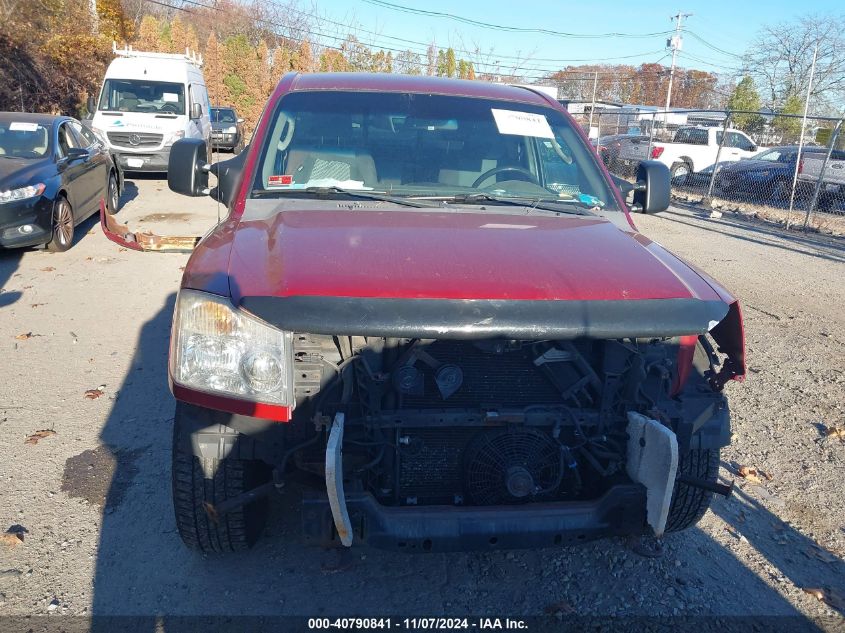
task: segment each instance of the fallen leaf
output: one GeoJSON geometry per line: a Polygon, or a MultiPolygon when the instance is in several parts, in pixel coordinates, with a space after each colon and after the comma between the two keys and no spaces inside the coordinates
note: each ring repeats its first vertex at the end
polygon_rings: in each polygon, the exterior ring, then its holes
{"type": "Polygon", "coordinates": [[[824,595],[825,595],[823,590],[819,588],[812,588],[806,587],[801,589],[806,593],[816,598],[817,600],[822,601],[824,600],[824,595]]]}
{"type": "Polygon", "coordinates": [[[4,533],[0,535],[0,543],[10,546],[14,546],[18,545],[23,542],[23,534],[15,533],[4,533]]]}
{"type": "Polygon", "coordinates": [[[40,306],[47,305],[44,303],[33,303],[35,304],[31,304],[31,308],[36,308],[40,306]]]}
{"type": "Polygon", "coordinates": [[[84,397],[91,400],[96,399],[104,395],[104,391],[98,388],[99,389],[90,389],[85,391],[84,397]]]}
{"type": "Polygon", "coordinates": [[[801,588],[804,592],[814,597],[818,600],[836,609],[841,610],[845,609],[845,595],[836,590],[827,587],[823,588],[801,588]]]}
{"type": "Polygon", "coordinates": [[[27,437],[24,443],[27,444],[37,444],[39,440],[48,437],[58,434],[54,430],[48,429],[43,429],[45,430],[40,430],[27,437]]]}
{"type": "Polygon", "coordinates": [[[825,437],[832,437],[836,438],[840,440],[840,442],[845,442],[845,426],[836,426],[832,427],[825,427],[825,437]]]}
{"type": "Polygon", "coordinates": [[[761,484],[763,480],[760,475],[760,472],[756,468],[747,466],[741,466],[738,470],[738,474],[749,482],[757,484],[761,484]]]}
{"type": "Polygon", "coordinates": [[[16,340],[26,340],[31,338],[34,336],[32,332],[25,332],[27,333],[22,333],[16,336],[15,337],[16,340]]]}
{"type": "Polygon", "coordinates": [[[46,272],[50,272],[55,271],[55,267],[49,266],[46,267],[41,269],[41,271],[46,272]]]}

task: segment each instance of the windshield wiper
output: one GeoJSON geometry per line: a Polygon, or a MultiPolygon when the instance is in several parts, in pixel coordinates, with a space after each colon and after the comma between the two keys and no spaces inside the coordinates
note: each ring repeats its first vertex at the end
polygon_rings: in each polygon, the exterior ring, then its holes
{"type": "Polygon", "coordinates": [[[403,197],[392,196],[380,193],[367,191],[346,189],[334,186],[327,187],[307,187],[303,189],[273,190],[258,189],[253,191],[253,195],[258,196],[282,193],[300,194],[303,193],[320,197],[333,197],[341,195],[393,203],[398,205],[419,208],[442,208],[440,204],[411,199],[403,197]]]}
{"type": "Polygon", "coordinates": [[[472,193],[458,194],[442,198],[446,202],[465,204],[477,204],[487,201],[510,205],[526,207],[526,211],[537,209],[569,214],[589,216],[597,215],[592,211],[593,207],[576,199],[556,199],[526,196],[502,196],[494,194],[478,192],[480,193],[472,193]]]}

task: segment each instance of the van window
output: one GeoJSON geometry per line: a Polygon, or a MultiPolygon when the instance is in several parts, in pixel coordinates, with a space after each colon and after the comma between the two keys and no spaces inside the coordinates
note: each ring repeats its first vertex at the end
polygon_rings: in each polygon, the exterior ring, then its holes
{"type": "Polygon", "coordinates": [[[127,112],[144,112],[174,114],[185,114],[185,97],[184,86],[178,83],[138,80],[106,79],[99,105],[99,110],[127,112]]]}

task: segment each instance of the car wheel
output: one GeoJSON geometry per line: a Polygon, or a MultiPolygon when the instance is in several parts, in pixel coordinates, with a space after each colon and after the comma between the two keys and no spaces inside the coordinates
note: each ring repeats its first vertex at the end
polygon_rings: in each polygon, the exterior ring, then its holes
{"type": "Polygon", "coordinates": [[[670,171],[672,183],[685,184],[688,182],[691,171],[690,164],[684,161],[680,161],[673,164],[670,171]]]}
{"type": "Polygon", "coordinates": [[[68,250],[71,246],[73,242],[74,232],[74,220],[72,208],[66,198],[60,195],[56,200],[54,204],[52,224],[51,229],[51,239],[46,245],[47,250],[54,252],[63,252],[68,250]]]}
{"type": "Polygon", "coordinates": [[[241,153],[243,149],[243,145],[242,143],[238,143],[233,149],[233,155],[237,155],[241,153]]]}
{"type": "MultiPolygon", "coordinates": [[[[703,516],[709,507],[714,492],[676,481],[666,526],[666,532],[677,532],[688,528],[696,524],[703,516]]],[[[688,453],[679,457],[678,474],[688,475],[693,478],[713,483],[717,482],[719,466],[719,449],[691,449],[688,453]]]]}
{"type": "Polygon", "coordinates": [[[232,552],[248,549],[257,542],[265,526],[269,502],[265,496],[218,517],[213,517],[213,506],[253,489],[269,480],[269,470],[262,462],[232,458],[218,459],[197,456],[192,452],[190,433],[185,427],[183,405],[178,404],[175,413],[172,455],[172,490],[176,524],[180,537],[188,547],[204,552],[232,552]]]}
{"type": "Polygon", "coordinates": [[[106,206],[109,213],[113,214],[117,213],[120,207],[120,195],[117,182],[117,178],[112,171],[109,176],[107,188],[107,199],[106,206]]]}

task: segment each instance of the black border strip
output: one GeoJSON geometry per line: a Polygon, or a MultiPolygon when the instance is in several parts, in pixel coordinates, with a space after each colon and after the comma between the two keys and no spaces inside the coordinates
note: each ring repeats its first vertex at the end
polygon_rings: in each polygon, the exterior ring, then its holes
{"type": "Polygon", "coordinates": [[[688,298],[635,300],[472,300],[294,296],[286,297],[246,296],[239,302],[242,308],[279,329],[315,334],[444,339],[477,339],[502,337],[520,340],[594,338],[602,339],[663,337],[704,334],[725,317],[729,306],[723,302],[688,298]]]}

